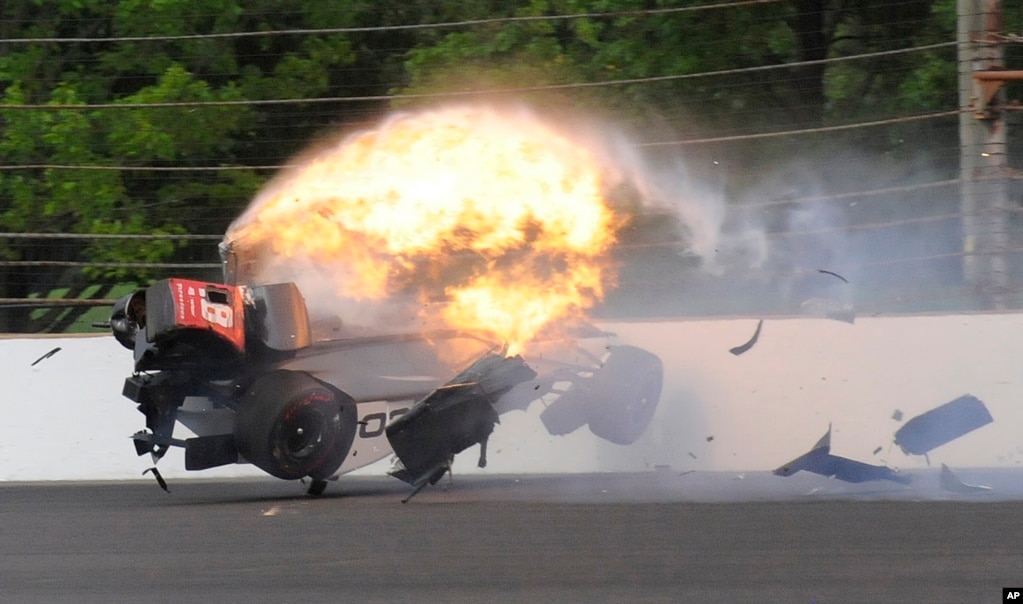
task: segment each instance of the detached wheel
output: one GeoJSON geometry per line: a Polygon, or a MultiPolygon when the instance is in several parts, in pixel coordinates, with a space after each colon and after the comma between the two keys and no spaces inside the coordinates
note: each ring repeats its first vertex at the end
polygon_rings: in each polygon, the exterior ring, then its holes
{"type": "Polygon", "coordinates": [[[588,425],[592,433],[601,438],[617,444],[626,445],[632,444],[642,436],[652,419],[660,398],[663,382],[663,364],[657,356],[645,350],[630,346],[621,346],[613,349],[602,368],[597,371],[587,389],[590,394],[588,409],[588,425]]]}
{"type": "Polygon", "coordinates": [[[270,475],[284,479],[298,479],[308,476],[315,480],[323,480],[333,475],[348,454],[355,436],[356,412],[353,400],[341,391],[330,388],[305,373],[280,370],[261,377],[249,388],[238,407],[235,436],[238,452],[246,459],[270,475]]]}

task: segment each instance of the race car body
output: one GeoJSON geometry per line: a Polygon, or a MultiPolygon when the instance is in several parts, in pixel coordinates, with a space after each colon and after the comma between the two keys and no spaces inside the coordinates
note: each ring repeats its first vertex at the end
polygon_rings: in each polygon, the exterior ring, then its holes
{"type": "Polygon", "coordinates": [[[278,478],[311,480],[310,494],[322,493],[327,480],[394,454],[397,459],[391,474],[418,488],[441,478],[456,454],[480,443],[480,465],[486,464],[486,441],[502,413],[525,408],[539,399],[546,406],[540,417],[551,434],[566,434],[587,425],[597,436],[625,445],[639,438],[651,420],[660,396],[663,369],[657,356],[637,348],[609,345],[610,335],[591,328],[566,338],[537,339],[522,355],[508,356],[501,344],[480,335],[447,330],[351,336],[331,325],[311,325],[302,294],[293,282],[253,286],[220,284],[173,278],[160,281],[117,302],[110,320],[116,339],[134,352],[135,372],[125,380],[123,395],[137,403],[147,427],[133,436],[138,455],[151,454],[156,462],[172,447],[184,447],[187,470],[198,470],[245,461],[278,478]],[[179,422],[196,436],[179,440],[174,433],[179,422]]]}

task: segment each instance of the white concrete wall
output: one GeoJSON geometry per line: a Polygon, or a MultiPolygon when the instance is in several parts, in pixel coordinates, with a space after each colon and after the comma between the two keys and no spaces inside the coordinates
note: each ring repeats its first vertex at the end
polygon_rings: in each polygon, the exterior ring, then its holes
{"type": "MultiPolygon", "coordinates": [[[[1023,459],[1023,379],[1019,378],[1023,349],[1023,314],[861,318],[855,325],[819,319],[766,319],[758,344],[743,356],[733,356],[728,349],[749,339],[756,319],[621,323],[606,324],[621,340],[656,352],[666,363],[666,383],[658,413],[648,434],[630,448],[600,442],[585,429],[566,437],[549,437],[537,419],[538,409],[506,415],[491,441],[489,472],[549,472],[642,469],[664,464],[679,470],[744,471],[772,469],[809,449],[832,424],[834,454],[907,469],[927,466],[923,457],[908,457],[890,445],[894,432],[909,418],[969,392],[985,402],[995,422],[931,452],[930,463],[960,467],[1017,467],[1023,459]],[[904,413],[902,422],[891,419],[896,408],[904,413]]],[[[129,436],[143,426],[143,418],[120,393],[123,380],[131,371],[131,354],[109,337],[0,339],[0,480],[139,479],[151,460],[136,457],[129,436]],[[59,345],[61,351],[31,367],[32,361],[59,345]]],[[[182,452],[173,449],[159,465],[169,479],[185,475],[182,452]]],[[[249,466],[231,466],[188,475],[212,477],[260,474],[249,466]]],[[[475,449],[456,462],[456,471],[475,472],[475,449]]],[[[376,465],[367,471],[382,474],[386,466],[376,465]]]]}
{"type": "Polygon", "coordinates": [[[756,326],[756,320],[700,321],[608,325],[627,341],[647,348],[663,358],[669,375],[656,423],[635,449],[651,462],[702,470],[768,470],[808,450],[833,425],[832,454],[900,468],[926,467],[926,458],[905,455],[891,444],[895,430],[912,417],[968,393],[984,401],[995,421],[931,452],[930,463],[956,467],[1016,467],[1023,461],[1023,314],[979,314],[975,315],[861,318],[854,325],[821,319],[766,319],[758,343],[743,356],[732,356],[727,349],[747,341],[756,326]],[[902,422],[891,419],[897,409],[903,413],[902,422]]]}

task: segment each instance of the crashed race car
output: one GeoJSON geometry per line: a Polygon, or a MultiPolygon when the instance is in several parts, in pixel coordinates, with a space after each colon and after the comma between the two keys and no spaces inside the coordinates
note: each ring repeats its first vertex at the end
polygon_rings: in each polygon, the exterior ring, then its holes
{"type": "MultiPolygon", "coordinates": [[[[201,470],[245,461],[280,479],[310,479],[308,494],[321,495],[330,479],[393,455],[397,458],[390,473],[413,487],[412,495],[428,484],[434,484],[449,470],[455,454],[479,444],[479,467],[486,466],[486,443],[501,414],[543,401],[542,422],[550,434],[563,436],[587,425],[593,435],[626,446],[641,437],[654,415],[662,389],[663,367],[658,356],[633,346],[608,344],[612,335],[589,326],[576,329],[572,337],[536,338],[522,355],[507,356],[503,345],[482,335],[441,329],[415,333],[339,336],[336,326],[311,323],[303,295],[294,283],[238,285],[227,270],[224,284],[167,278],[121,299],[114,307],[109,325],[118,342],[134,351],[134,373],[125,380],[123,392],[145,417],[145,429],[133,435],[136,452],[158,461],[173,447],[183,447],[187,470],[201,470]],[[184,439],[174,437],[178,421],[196,436],[184,439]]],[[[163,488],[167,486],[154,466],[152,470],[163,488]]]]}

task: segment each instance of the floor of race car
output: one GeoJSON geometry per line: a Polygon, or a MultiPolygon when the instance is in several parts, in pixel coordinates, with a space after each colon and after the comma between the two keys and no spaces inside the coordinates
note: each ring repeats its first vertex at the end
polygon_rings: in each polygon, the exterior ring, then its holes
{"type": "Polygon", "coordinates": [[[1022,584],[1023,472],[963,472],[964,482],[992,487],[955,494],[939,487],[937,471],[918,473],[911,486],[882,482],[848,484],[805,473],[784,479],[764,473],[722,474],[661,472],[548,476],[461,476],[428,488],[405,505],[406,485],[389,478],[342,477],[320,498],[305,497],[300,484],[274,480],[172,481],[166,494],[153,482],[55,483],[0,483],[0,601],[5,602],[438,602],[923,602],[996,602],[1003,588],[1022,584]]]}

